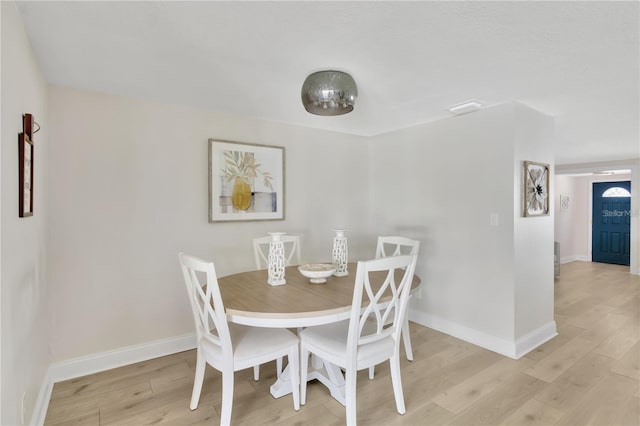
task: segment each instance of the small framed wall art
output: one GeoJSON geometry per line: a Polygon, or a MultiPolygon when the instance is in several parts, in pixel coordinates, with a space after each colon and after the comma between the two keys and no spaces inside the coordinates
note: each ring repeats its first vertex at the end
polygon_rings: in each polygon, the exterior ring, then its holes
{"type": "Polygon", "coordinates": [[[23,132],[19,134],[19,217],[27,217],[33,215],[33,179],[34,175],[33,162],[33,155],[34,149],[33,144],[28,134],[23,132]]]}
{"type": "Polygon", "coordinates": [[[284,220],[284,147],[251,144],[228,141],[209,139],[209,222],[249,221],[254,220],[284,220]]]}
{"type": "Polygon", "coordinates": [[[549,164],[527,161],[523,161],[523,217],[538,216],[544,216],[549,214],[549,164]]]}

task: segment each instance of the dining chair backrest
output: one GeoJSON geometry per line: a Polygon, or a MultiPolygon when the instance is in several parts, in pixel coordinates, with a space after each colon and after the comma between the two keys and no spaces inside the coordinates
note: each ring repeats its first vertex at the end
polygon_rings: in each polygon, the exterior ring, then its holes
{"type": "Polygon", "coordinates": [[[179,258],[187,289],[195,323],[197,341],[195,374],[190,406],[191,411],[197,409],[199,402],[207,364],[222,373],[222,398],[220,408],[220,424],[225,426],[231,423],[235,371],[254,367],[254,380],[258,380],[257,369],[260,364],[288,357],[291,374],[291,384],[293,395],[294,409],[299,410],[298,374],[299,356],[299,338],[287,330],[258,328],[232,323],[228,323],[216,274],[214,264],[180,252],[179,258]]]}
{"type": "MultiPolygon", "coordinates": [[[[376,254],[376,258],[381,258],[393,256],[408,255],[418,255],[420,245],[420,241],[400,236],[379,236],[377,241],[376,254]]],[[[413,357],[408,318],[405,318],[403,322],[403,327],[402,334],[406,356],[408,360],[412,361],[413,357]]],[[[374,367],[371,367],[369,373],[369,378],[373,380],[374,372],[374,367]]],[[[390,321],[388,318],[388,324],[390,321]]]]}
{"type": "Polygon", "coordinates": [[[376,252],[376,258],[409,254],[411,255],[419,253],[420,241],[400,236],[379,236],[378,238],[376,252]]]}
{"type": "Polygon", "coordinates": [[[230,362],[233,357],[233,350],[225,311],[213,262],[209,262],[180,252],[179,257],[187,289],[194,318],[198,342],[205,339],[220,349],[221,359],[230,362]]]}
{"type": "Polygon", "coordinates": [[[347,351],[355,368],[357,350],[362,346],[388,338],[392,338],[397,347],[414,275],[417,255],[403,255],[358,262],[352,304],[347,342],[347,351]]]}
{"type": "MultiPolygon", "coordinates": [[[[285,249],[285,260],[286,266],[295,265],[299,265],[301,262],[300,247],[300,240],[299,236],[293,235],[282,235],[279,239],[283,242],[285,249]]],[[[269,247],[272,240],[271,236],[254,238],[253,241],[255,264],[256,269],[266,269],[268,266],[268,261],[269,247]]]]}

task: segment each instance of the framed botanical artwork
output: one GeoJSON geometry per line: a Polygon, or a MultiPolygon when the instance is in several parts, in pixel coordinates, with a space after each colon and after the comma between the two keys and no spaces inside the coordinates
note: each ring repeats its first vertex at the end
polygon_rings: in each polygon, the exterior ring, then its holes
{"type": "Polygon", "coordinates": [[[527,217],[532,216],[543,216],[549,214],[549,164],[528,161],[523,161],[523,181],[524,185],[523,192],[523,216],[527,217]]]}
{"type": "Polygon", "coordinates": [[[284,220],[284,147],[244,143],[229,141],[209,139],[209,222],[222,222],[256,220],[284,220]]]}
{"type": "Polygon", "coordinates": [[[19,217],[27,217],[33,215],[33,183],[34,179],[33,160],[33,144],[27,133],[20,133],[19,136],[19,217]]]}

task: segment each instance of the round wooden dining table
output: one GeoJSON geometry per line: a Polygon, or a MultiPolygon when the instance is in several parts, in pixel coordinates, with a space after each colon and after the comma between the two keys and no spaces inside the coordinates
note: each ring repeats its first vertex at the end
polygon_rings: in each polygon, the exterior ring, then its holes
{"type": "MultiPolygon", "coordinates": [[[[349,263],[348,267],[349,275],[340,277],[334,276],[327,278],[327,282],[322,284],[312,284],[307,277],[303,276],[295,265],[285,268],[286,285],[272,286],[267,284],[268,270],[248,271],[221,277],[218,281],[228,320],[234,323],[259,327],[280,328],[300,328],[336,322],[348,319],[351,311],[357,264],[349,263]]],[[[317,379],[328,387],[333,397],[344,405],[344,379],[338,367],[317,359],[312,361],[307,380],[317,379]]],[[[276,399],[291,392],[287,368],[275,384],[271,386],[271,393],[276,399]]],[[[386,275],[383,271],[369,275],[374,288],[377,280],[382,283],[386,275]]],[[[420,287],[421,279],[414,274],[411,291],[415,292],[420,287]]],[[[401,278],[403,270],[396,270],[397,283],[401,278]]]]}

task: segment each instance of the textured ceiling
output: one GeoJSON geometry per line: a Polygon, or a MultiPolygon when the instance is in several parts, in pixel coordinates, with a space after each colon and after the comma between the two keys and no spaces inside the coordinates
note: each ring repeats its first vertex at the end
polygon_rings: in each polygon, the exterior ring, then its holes
{"type": "Polygon", "coordinates": [[[517,100],[556,118],[556,162],[560,164],[638,158],[640,149],[639,122],[640,71],[639,2],[183,2],[17,2],[34,49],[48,83],[70,87],[187,105],[281,122],[368,136],[450,116],[445,107],[473,98],[490,105],[517,100]],[[340,117],[310,116],[300,103],[300,88],[307,74],[327,67],[350,72],[358,83],[359,95],[354,112],[340,117]]]}

